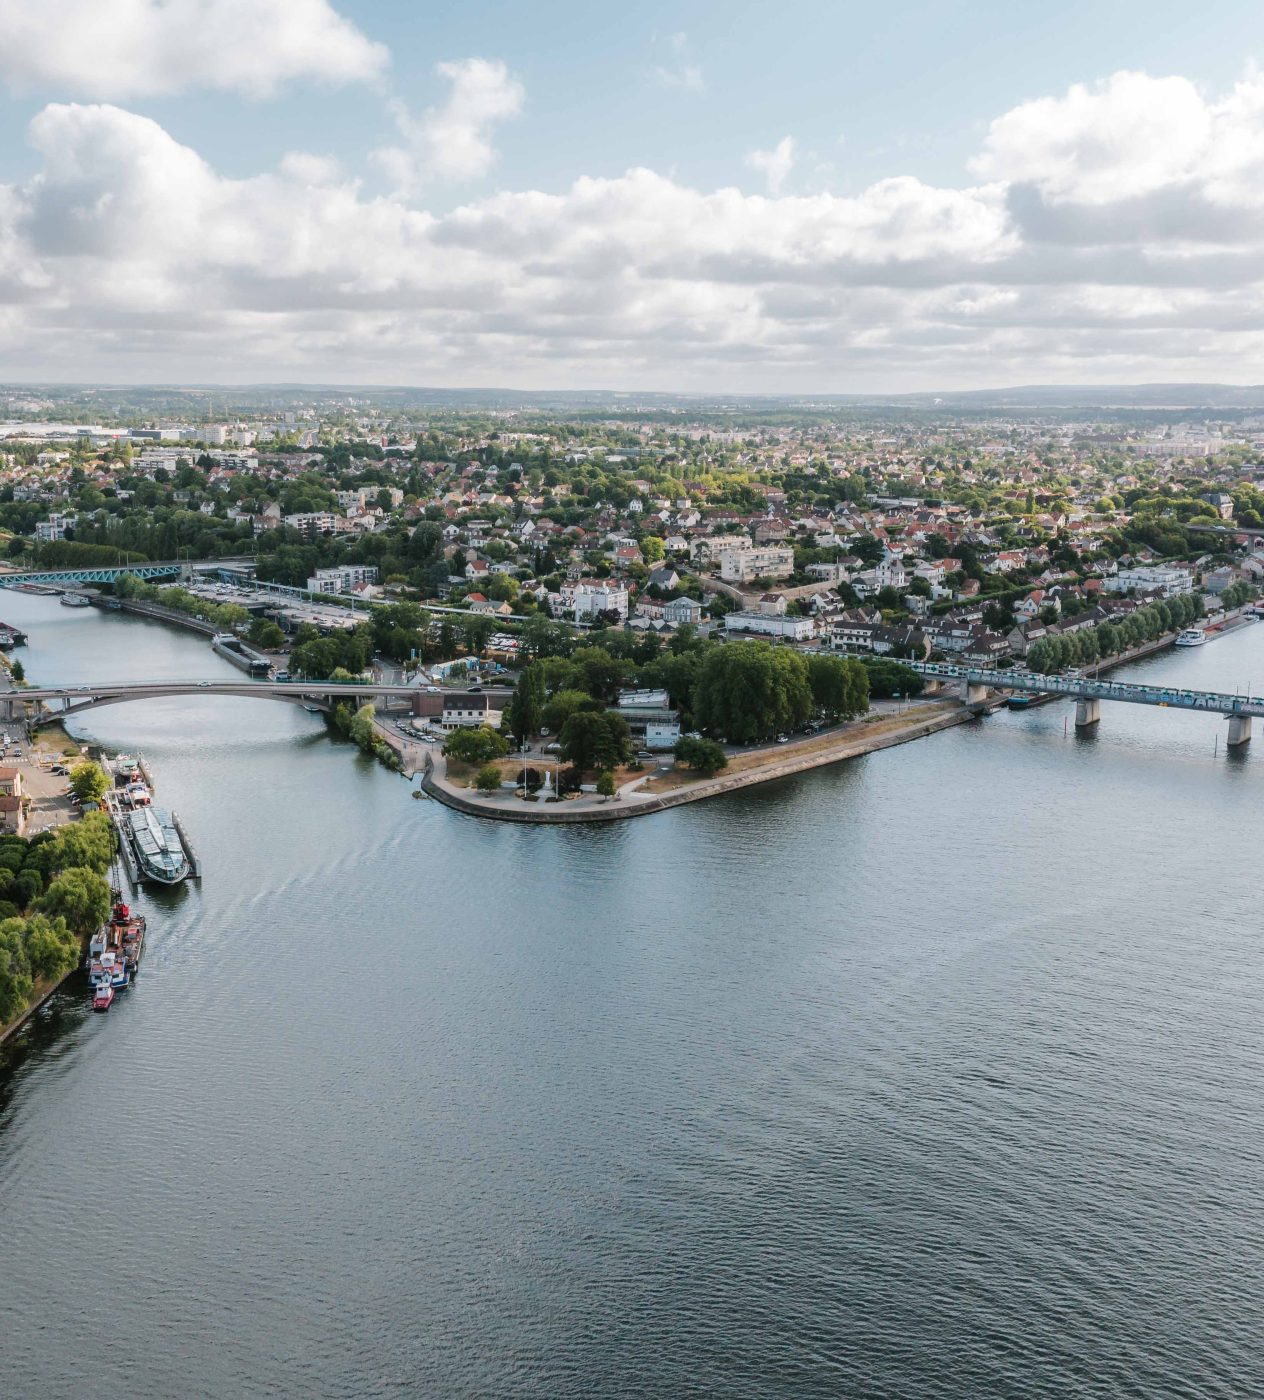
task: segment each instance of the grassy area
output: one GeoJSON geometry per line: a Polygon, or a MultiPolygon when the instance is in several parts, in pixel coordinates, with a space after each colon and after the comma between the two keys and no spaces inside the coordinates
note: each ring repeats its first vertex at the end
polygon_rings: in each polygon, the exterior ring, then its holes
{"type": "MultiPolygon", "coordinates": [[[[825,734],[780,745],[732,754],[727,767],[714,777],[718,778],[736,774],[753,774],[762,769],[774,769],[785,762],[826,754],[835,750],[844,753],[854,745],[873,736],[882,736],[914,727],[943,713],[943,702],[912,706],[899,715],[871,716],[825,734]]],[[[677,768],[649,780],[640,790],[649,793],[669,792],[703,780],[705,776],[677,768]]]]}

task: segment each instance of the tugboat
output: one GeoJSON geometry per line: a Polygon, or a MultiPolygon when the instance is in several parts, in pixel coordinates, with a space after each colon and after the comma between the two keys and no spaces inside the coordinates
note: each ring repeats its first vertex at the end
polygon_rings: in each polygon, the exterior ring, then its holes
{"type": "Polygon", "coordinates": [[[87,973],[90,986],[95,990],[108,986],[113,993],[128,988],[137,973],[143,953],[146,922],[144,916],[134,912],[121,898],[121,892],[117,887],[113,890],[114,900],[110,919],[90,939],[87,961],[87,973]]]}
{"type": "Polygon", "coordinates": [[[120,898],[116,898],[109,926],[130,978],[134,978],[139,967],[143,951],[146,923],[145,916],[133,912],[120,898]]]}
{"type": "Polygon", "coordinates": [[[114,999],[115,993],[112,986],[108,982],[97,985],[93,995],[92,1008],[94,1012],[108,1012],[114,999]]]}
{"type": "Polygon", "coordinates": [[[115,992],[125,989],[129,981],[126,967],[118,952],[111,949],[101,954],[99,958],[90,964],[88,975],[89,983],[96,991],[105,986],[115,992]]]}

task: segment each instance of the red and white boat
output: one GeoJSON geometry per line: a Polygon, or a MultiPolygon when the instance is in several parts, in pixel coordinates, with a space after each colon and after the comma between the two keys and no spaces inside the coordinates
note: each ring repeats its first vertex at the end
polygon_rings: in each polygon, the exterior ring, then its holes
{"type": "Polygon", "coordinates": [[[105,1012],[109,1010],[115,997],[115,991],[112,985],[108,982],[97,983],[93,996],[92,1007],[94,1012],[105,1012]]]}

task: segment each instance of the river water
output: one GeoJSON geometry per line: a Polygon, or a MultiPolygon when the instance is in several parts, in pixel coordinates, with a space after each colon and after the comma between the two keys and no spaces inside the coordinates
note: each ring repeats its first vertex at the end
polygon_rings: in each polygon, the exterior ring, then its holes
{"type": "MultiPolygon", "coordinates": [[[[107,1016],[91,1016],[81,990],[62,995],[0,1062],[0,1391],[13,1397],[470,1396],[1212,1397],[1257,1394],[1264,1371],[1264,975],[1259,880],[1264,751],[1226,757],[1220,718],[1108,705],[1097,736],[1064,733],[1068,704],[993,718],[835,768],[633,822],[535,830],[480,822],[410,798],[408,785],[329,738],[320,719],[284,705],[208,698],[107,707],[82,718],[78,733],[149,758],[163,802],[180,812],[205,861],[202,885],[144,899],[151,932],[142,977],[107,1016]]],[[[235,675],[191,633],[0,594],[0,616],[31,630],[26,669],[38,681],[235,675]]],[[[1264,626],[1131,668],[1198,688],[1264,683],[1264,626]]]]}

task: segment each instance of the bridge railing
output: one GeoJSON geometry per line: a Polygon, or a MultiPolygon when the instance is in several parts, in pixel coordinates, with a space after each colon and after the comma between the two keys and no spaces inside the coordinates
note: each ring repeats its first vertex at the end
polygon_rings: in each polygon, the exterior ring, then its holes
{"type": "Polygon", "coordinates": [[[1250,694],[1215,692],[1105,680],[1089,677],[1056,676],[1015,669],[1005,669],[949,663],[907,662],[909,668],[924,676],[943,679],[959,679],[969,683],[1028,692],[1059,694],[1078,698],[1103,699],[1195,710],[1207,710],[1227,714],[1264,715],[1264,700],[1250,694]]]}

